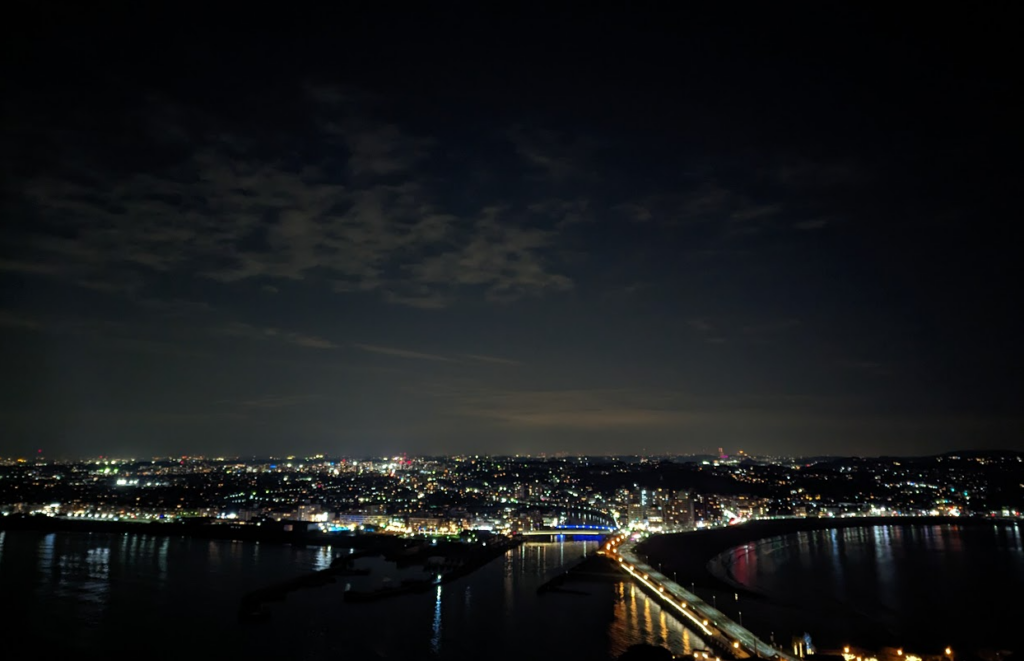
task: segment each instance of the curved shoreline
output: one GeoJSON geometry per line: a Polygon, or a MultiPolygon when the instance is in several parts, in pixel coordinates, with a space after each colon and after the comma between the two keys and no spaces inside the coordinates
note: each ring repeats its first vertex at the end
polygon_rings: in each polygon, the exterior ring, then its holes
{"type": "Polygon", "coordinates": [[[804,533],[850,529],[867,529],[879,527],[924,528],[935,526],[974,528],[1004,527],[1018,522],[1006,519],[957,517],[858,517],[839,519],[795,519],[755,521],[733,527],[650,537],[638,546],[638,552],[648,556],[652,565],[662,565],[665,575],[678,575],[677,582],[688,588],[692,583],[702,595],[710,594],[731,603],[733,593],[743,596],[748,606],[743,608],[751,622],[782,626],[782,633],[792,626],[794,634],[802,625],[820,632],[827,648],[855,639],[874,649],[906,643],[914,643],[930,654],[933,641],[905,639],[889,629],[887,625],[870,614],[853,610],[841,600],[833,604],[823,602],[810,611],[802,604],[788,601],[777,594],[766,594],[746,586],[732,576],[728,561],[746,548],[756,544],[763,552],[766,541],[790,537],[804,533]],[[841,640],[828,623],[829,618],[842,616],[846,630],[841,640]]]}
{"type": "Polygon", "coordinates": [[[649,557],[652,563],[661,563],[663,573],[670,575],[675,571],[678,583],[685,586],[691,584],[699,587],[745,591],[749,596],[763,596],[740,584],[734,584],[712,573],[708,565],[722,554],[744,545],[770,538],[823,530],[899,525],[904,526],[958,525],[967,526],[1002,524],[1004,520],[965,517],[929,516],[925,517],[868,517],[760,520],[729,527],[652,536],[637,546],[638,553],[649,557]]]}

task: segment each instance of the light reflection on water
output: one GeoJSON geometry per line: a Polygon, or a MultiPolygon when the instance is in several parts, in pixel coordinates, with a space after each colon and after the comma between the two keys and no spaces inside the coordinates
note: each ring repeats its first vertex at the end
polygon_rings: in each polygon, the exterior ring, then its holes
{"type": "Polygon", "coordinates": [[[1024,588],[1024,565],[1019,524],[976,525],[969,522],[940,525],[906,523],[902,525],[882,525],[797,533],[758,541],[722,554],[718,568],[724,575],[771,599],[746,602],[742,607],[747,625],[765,638],[775,631],[781,638],[807,630],[821,646],[836,646],[853,639],[870,648],[898,643],[928,644],[936,631],[943,631],[947,643],[955,648],[978,645],[970,632],[986,629],[986,644],[1013,649],[1016,616],[1000,608],[964,609],[957,606],[965,602],[1000,603],[1007,591],[1024,588]]]}
{"type": "Polygon", "coordinates": [[[878,577],[879,597],[881,604],[890,609],[896,600],[894,576],[893,553],[893,545],[892,526],[883,526],[878,528],[878,537],[874,546],[875,572],[878,577]]]}
{"type": "Polygon", "coordinates": [[[314,571],[321,571],[330,568],[334,556],[333,553],[332,546],[328,545],[319,547],[315,547],[313,567],[314,571]]]}
{"type": "MultiPolygon", "coordinates": [[[[436,594],[434,610],[434,616],[432,628],[431,646],[431,650],[435,655],[439,655],[441,651],[441,637],[442,627],[441,623],[442,613],[442,585],[438,585],[436,589],[436,594]]],[[[468,602],[468,590],[467,592],[467,604],[468,602]]]]}
{"type": "MultiPolygon", "coordinates": [[[[37,598],[44,604],[55,598],[72,606],[76,617],[81,623],[92,623],[102,621],[109,607],[110,595],[111,551],[109,537],[87,538],[87,544],[66,549],[62,537],[55,533],[50,533],[39,539],[37,557],[37,573],[40,578],[36,589],[37,598]]],[[[97,634],[87,627],[82,632],[81,643],[88,645],[95,643],[97,634]]],[[[56,620],[57,614],[44,607],[46,615],[56,620]]],[[[127,545],[121,540],[122,547],[127,545]]]]}
{"type": "Polygon", "coordinates": [[[178,658],[200,643],[208,657],[219,654],[319,658],[375,656],[383,658],[471,658],[486,646],[493,661],[538,657],[531,652],[539,648],[566,658],[615,658],[631,645],[642,642],[668,646],[677,656],[702,646],[692,633],[629,582],[569,582],[570,592],[537,595],[537,588],[568,565],[597,550],[597,541],[563,540],[525,543],[466,577],[428,592],[359,605],[343,602],[346,582],[360,589],[422,575],[421,568],[401,569],[379,557],[360,558],[356,565],[372,567],[372,575],[347,577],[324,587],[290,593],[284,603],[271,603],[271,624],[238,622],[236,614],[241,594],[311,571],[326,568],[341,549],[134,535],[0,532],[0,591],[22,600],[27,606],[10,621],[11,630],[25,631],[25,645],[59,627],[62,635],[50,643],[55,654],[89,653],[113,638],[128,645],[147,645],[153,631],[191,631],[192,639],[165,638],[151,658],[178,658]],[[260,634],[269,626],[290,634],[269,640],[260,634]]]}
{"type": "Polygon", "coordinates": [[[512,612],[514,605],[514,576],[518,573],[526,572],[526,556],[527,550],[526,545],[522,545],[516,551],[515,549],[505,555],[503,569],[503,590],[504,598],[503,605],[506,616],[512,612]]]}
{"type": "MultiPolygon", "coordinates": [[[[168,548],[170,541],[168,538],[163,538],[160,542],[159,550],[157,554],[158,574],[158,578],[161,583],[165,583],[167,579],[168,567],[167,560],[168,548]]],[[[152,538],[149,538],[150,543],[152,543],[152,538]]]]}
{"type": "Polygon", "coordinates": [[[656,600],[649,597],[633,583],[615,583],[614,592],[614,616],[608,626],[609,650],[613,657],[620,655],[631,645],[641,643],[667,647],[675,656],[688,655],[706,648],[703,642],[669,612],[662,609],[656,600]]]}

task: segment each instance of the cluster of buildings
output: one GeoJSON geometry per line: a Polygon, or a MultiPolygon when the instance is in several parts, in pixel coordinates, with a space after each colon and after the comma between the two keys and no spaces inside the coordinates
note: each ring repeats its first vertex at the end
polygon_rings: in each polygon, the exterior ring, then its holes
{"type": "Polygon", "coordinates": [[[241,524],[294,521],[317,525],[324,530],[371,530],[410,534],[456,535],[465,530],[488,530],[512,534],[573,525],[596,524],[656,532],[669,532],[733,524],[758,518],[894,515],[958,515],[1019,517],[1024,506],[1024,463],[1016,452],[919,458],[835,458],[801,459],[740,456],[686,457],[393,457],[360,459],[319,456],[264,459],[185,457],[138,460],[105,458],[68,462],[12,459],[0,462],[0,514],[38,514],[69,518],[157,521],[194,519],[241,524]]]}

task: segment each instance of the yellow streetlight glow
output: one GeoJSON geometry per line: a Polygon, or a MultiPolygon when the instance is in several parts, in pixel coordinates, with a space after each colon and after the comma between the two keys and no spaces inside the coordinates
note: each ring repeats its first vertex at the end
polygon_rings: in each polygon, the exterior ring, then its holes
{"type": "Polygon", "coordinates": [[[945,649],[945,653],[947,656],[951,656],[952,654],[952,650],[950,647],[946,647],[945,649]]]}

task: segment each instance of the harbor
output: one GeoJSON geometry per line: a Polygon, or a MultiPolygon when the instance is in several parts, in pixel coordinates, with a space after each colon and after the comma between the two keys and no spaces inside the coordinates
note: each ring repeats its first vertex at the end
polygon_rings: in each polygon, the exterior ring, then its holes
{"type": "Polygon", "coordinates": [[[450,583],[468,575],[523,543],[522,537],[511,538],[500,535],[490,535],[483,539],[470,542],[430,539],[400,540],[391,536],[367,535],[359,539],[360,550],[351,549],[346,553],[335,556],[328,567],[246,593],[240,600],[239,617],[243,620],[263,620],[271,617],[266,603],[284,601],[288,594],[300,590],[313,589],[336,583],[338,578],[366,577],[372,574],[372,568],[355,566],[363,558],[377,557],[406,576],[398,578],[382,575],[378,584],[355,586],[348,582],[343,589],[342,598],[345,602],[360,603],[376,601],[408,594],[425,592],[433,587],[450,583]]]}

